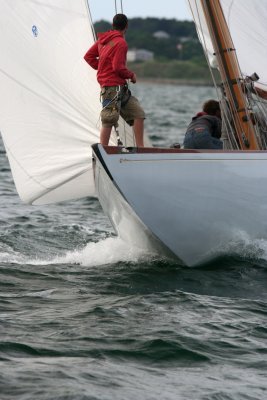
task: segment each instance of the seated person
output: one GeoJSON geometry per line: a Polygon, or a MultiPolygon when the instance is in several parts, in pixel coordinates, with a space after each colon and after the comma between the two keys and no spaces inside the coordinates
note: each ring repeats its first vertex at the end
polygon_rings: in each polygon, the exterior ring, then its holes
{"type": "Polygon", "coordinates": [[[223,149],[223,142],[220,140],[221,136],[221,131],[222,125],[221,118],[220,105],[218,101],[214,100],[209,100],[203,104],[203,111],[198,113],[197,115],[192,118],[192,120],[187,129],[184,140],[184,149],[223,149]]]}

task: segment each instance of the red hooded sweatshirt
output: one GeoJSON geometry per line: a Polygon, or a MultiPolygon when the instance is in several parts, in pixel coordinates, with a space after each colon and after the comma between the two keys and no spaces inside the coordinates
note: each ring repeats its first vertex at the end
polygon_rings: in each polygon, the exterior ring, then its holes
{"type": "Polygon", "coordinates": [[[85,61],[93,68],[97,70],[97,79],[101,87],[106,86],[112,86],[123,85],[126,83],[126,79],[132,79],[134,73],[127,69],[126,64],[126,58],[128,47],[121,31],[112,30],[107,32],[99,34],[96,42],[87,52],[84,57],[85,61]]]}

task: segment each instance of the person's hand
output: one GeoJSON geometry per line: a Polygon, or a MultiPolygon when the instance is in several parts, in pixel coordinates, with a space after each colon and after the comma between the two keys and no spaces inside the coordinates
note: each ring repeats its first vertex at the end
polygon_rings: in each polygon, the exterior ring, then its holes
{"type": "Polygon", "coordinates": [[[136,80],[136,75],[134,72],[133,75],[131,79],[129,80],[133,83],[136,83],[137,78],[136,80]]]}

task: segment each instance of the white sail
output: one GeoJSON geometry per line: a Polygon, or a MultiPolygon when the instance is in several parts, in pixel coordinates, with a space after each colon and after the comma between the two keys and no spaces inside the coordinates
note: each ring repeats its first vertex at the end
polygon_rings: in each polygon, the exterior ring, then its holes
{"type": "MultiPolygon", "coordinates": [[[[245,76],[249,76],[256,72],[260,78],[259,82],[267,85],[267,23],[267,0],[221,0],[221,4],[235,47],[241,70],[245,76]]],[[[201,4],[202,0],[188,0],[201,42],[211,63],[214,64],[214,52],[205,20],[201,4]]]]}
{"type": "Polygon", "coordinates": [[[100,114],[101,108],[99,96],[99,86],[96,80],[95,71],[84,61],[83,56],[94,41],[87,0],[0,0],[0,46],[1,50],[0,65],[0,128],[17,190],[23,201],[34,204],[42,204],[94,195],[91,145],[99,140],[100,114]]]}

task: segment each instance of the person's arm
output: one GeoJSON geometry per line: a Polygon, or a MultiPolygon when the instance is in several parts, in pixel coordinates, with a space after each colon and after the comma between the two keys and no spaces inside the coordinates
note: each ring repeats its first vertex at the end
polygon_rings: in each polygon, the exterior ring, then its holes
{"type": "Polygon", "coordinates": [[[121,78],[125,79],[129,79],[134,83],[136,82],[136,78],[135,74],[126,67],[126,60],[127,52],[128,48],[126,43],[120,43],[117,48],[114,56],[112,61],[112,65],[113,71],[117,73],[121,78]]]}
{"type": "Polygon", "coordinates": [[[98,69],[99,59],[98,42],[96,42],[87,52],[84,57],[85,61],[94,69],[96,70],[98,69]]]}

